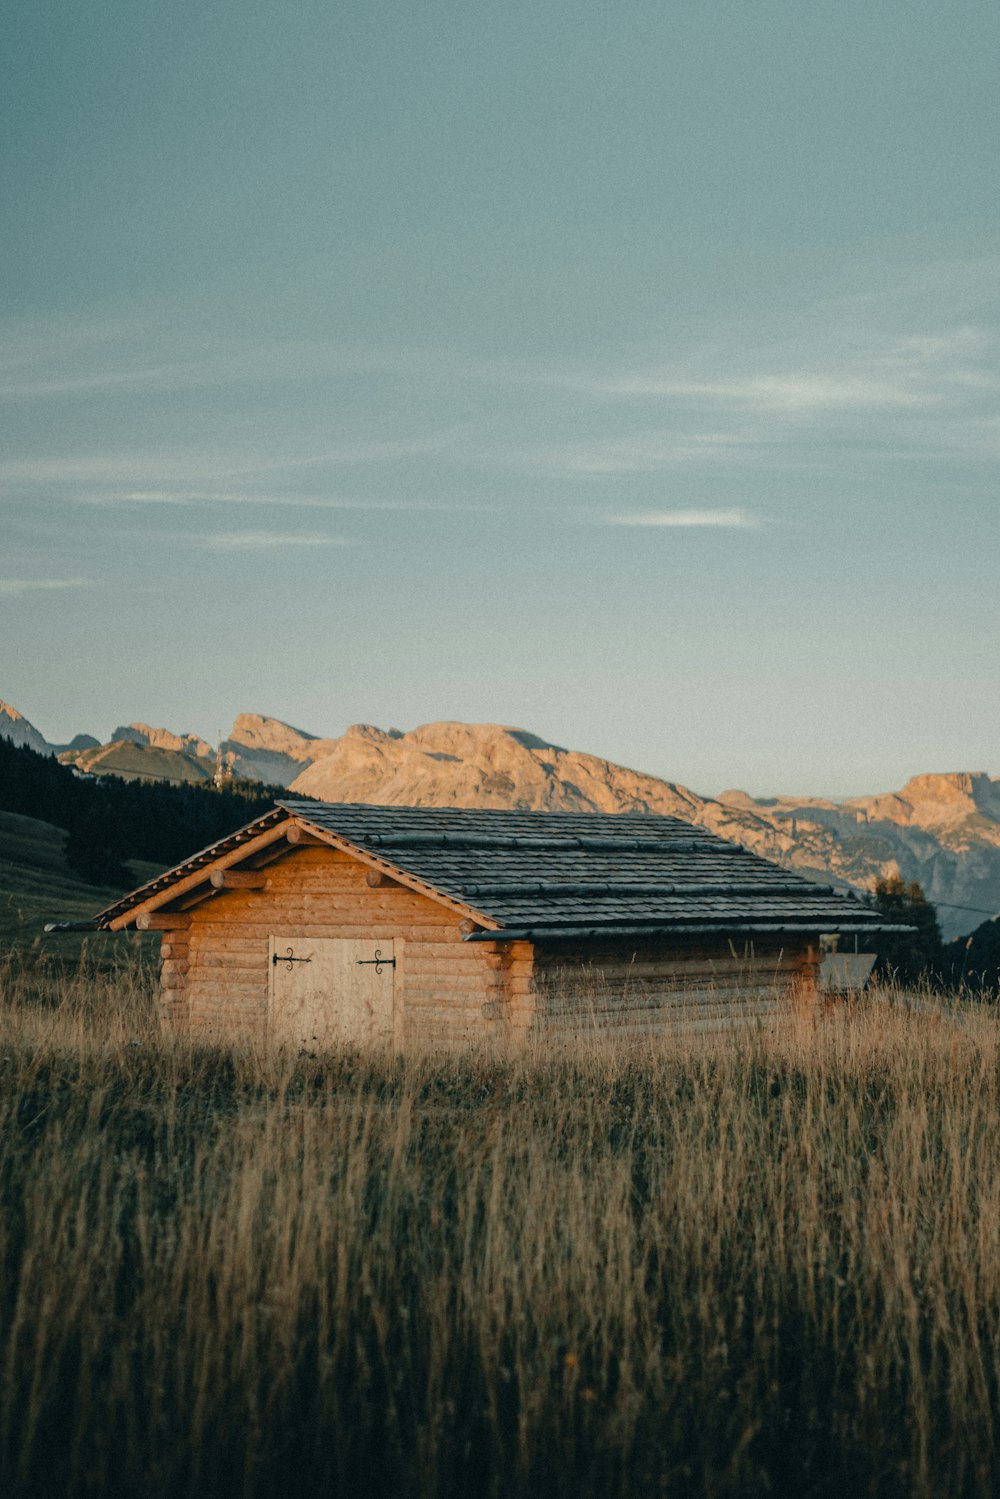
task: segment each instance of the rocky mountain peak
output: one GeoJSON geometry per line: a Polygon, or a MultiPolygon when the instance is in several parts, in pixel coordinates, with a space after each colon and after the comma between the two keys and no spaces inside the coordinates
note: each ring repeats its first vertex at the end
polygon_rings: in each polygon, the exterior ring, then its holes
{"type": "Polygon", "coordinates": [[[54,749],[28,719],[10,704],[0,700],[0,737],[7,739],[16,745],[28,747],[38,753],[49,755],[54,754],[54,749]]]}
{"type": "Polygon", "coordinates": [[[1000,781],[993,780],[986,773],[950,772],[921,774],[911,777],[899,792],[874,797],[853,799],[848,805],[863,810],[868,821],[886,821],[929,829],[940,828],[959,823],[978,814],[1000,818],[1000,781]]]}
{"type": "Polygon", "coordinates": [[[111,742],[125,742],[207,758],[214,756],[213,747],[198,736],[191,734],[176,734],[164,728],[157,728],[141,722],[136,722],[118,727],[112,733],[111,742]]]}
{"type": "MultiPolygon", "coordinates": [[[[228,742],[255,749],[290,754],[315,741],[315,736],[269,716],[253,713],[242,713],[236,717],[228,742]]],[[[302,753],[299,758],[307,757],[302,753]]]]}

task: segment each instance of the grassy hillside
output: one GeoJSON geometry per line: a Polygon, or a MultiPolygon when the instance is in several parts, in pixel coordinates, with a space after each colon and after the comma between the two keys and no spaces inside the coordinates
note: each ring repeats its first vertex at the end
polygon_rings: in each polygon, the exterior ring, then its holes
{"type": "MultiPolygon", "coordinates": [[[[10,812],[0,812],[0,951],[14,944],[26,951],[41,943],[52,953],[71,954],[80,949],[80,936],[43,937],[43,928],[47,921],[88,919],[119,896],[122,890],[87,884],[68,869],[62,852],[66,837],[64,830],[44,821],[10,812]]],[[[136,885],[144,882],[162,871],[162,865],[131,861],[136,885]]],[[[124,939],[113,937],[99,940],[118,944],[124,939]]]]}
{"type": "Polygon", "coordinates": [[[88,750],[63,753],[60,759],[63,764],[75,764],[80,770],[93,775],[113,775],[122,779],[155,782],[164,781],[175,784],[204,784],[212,782],[216,769],[214,761],[182,752],[137,744],[130,741],[119,741],[88,750]]]}

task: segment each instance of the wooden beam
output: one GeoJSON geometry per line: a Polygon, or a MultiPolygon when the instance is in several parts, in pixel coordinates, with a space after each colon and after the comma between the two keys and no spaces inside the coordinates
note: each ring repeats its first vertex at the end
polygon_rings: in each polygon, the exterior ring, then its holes
{"type": "Polygon", "coordinates": [[[307,830],[296,824],[289,826],[285,834],[286,839],[290,844],[300,847],[331,846],[322,839],[315,837],[307,830]]]}
{"type": "Polygon", "coordinates": [[[213,871],[210,877],[210,883],[215,889],[222,890],[236,889],[241,890],[263,890],[267,888],[268,881],[264,873],[251,870],[224,869],[213,871]]]}
{"type": "Polygon", "coordinates": [[[190,916],[181,912],[156,911],[142,913],[136,919],[136,927],[142,931],[166,931],[189,927],[192,920],[190,916]]]}
{"type": "MultiPolygon", "coordinates": [[[[163,884],[143,902],[122,912],[109,923],[109,930],[118,931],[134,923],[140,930],[161,929],[141,927],[139,916],[159,910],[169,902],[173,902],[197,887],[207,885],[208,869],[207,865],[170,883],[163,884]]],[[[285,836],[285,822],[280,822],[245,842],[239,844],[213,862],[217,868],[226,868],[243,862],[285,836]]]]}

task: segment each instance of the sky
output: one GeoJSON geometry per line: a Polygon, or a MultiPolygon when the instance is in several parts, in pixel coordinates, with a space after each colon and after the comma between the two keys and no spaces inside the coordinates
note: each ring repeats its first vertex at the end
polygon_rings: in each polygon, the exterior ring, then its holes
{"type": "Polygon", "coordinates": [[[0,66],[0,693],[55,743],[137,719],[218,740],[239,712],[263,712],[324,736],[362,721],[405,729],[438,719],[502,722],[711,793],[852,795],[897,787],[915,772],[967,769],[1000,774],[998,211],[1000,200],[1000,11],[992,1],[692,0],[279,3],[270,0],[34,0],[9,16],[0,66]]]}

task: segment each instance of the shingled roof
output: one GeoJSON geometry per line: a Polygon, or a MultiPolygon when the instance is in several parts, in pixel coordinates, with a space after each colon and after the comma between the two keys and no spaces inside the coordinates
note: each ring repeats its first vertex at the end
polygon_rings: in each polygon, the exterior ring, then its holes
{"type": "Polygon", "coordinates": [[[286,820],[293,820],[386,867],[466,910],[487,928],[467,933],[466,941],[528,940],[706,933],[861,932],[890,929],[878,912],[857,897],[790,873],[751,852],[675,818],[646,814],[588,814],[336,804],[307,800],[281,800],[271,812],[109,907],[95,919],[100,927],[118,924],[130,909],[167,894],[171,887],[286,820]]]}

